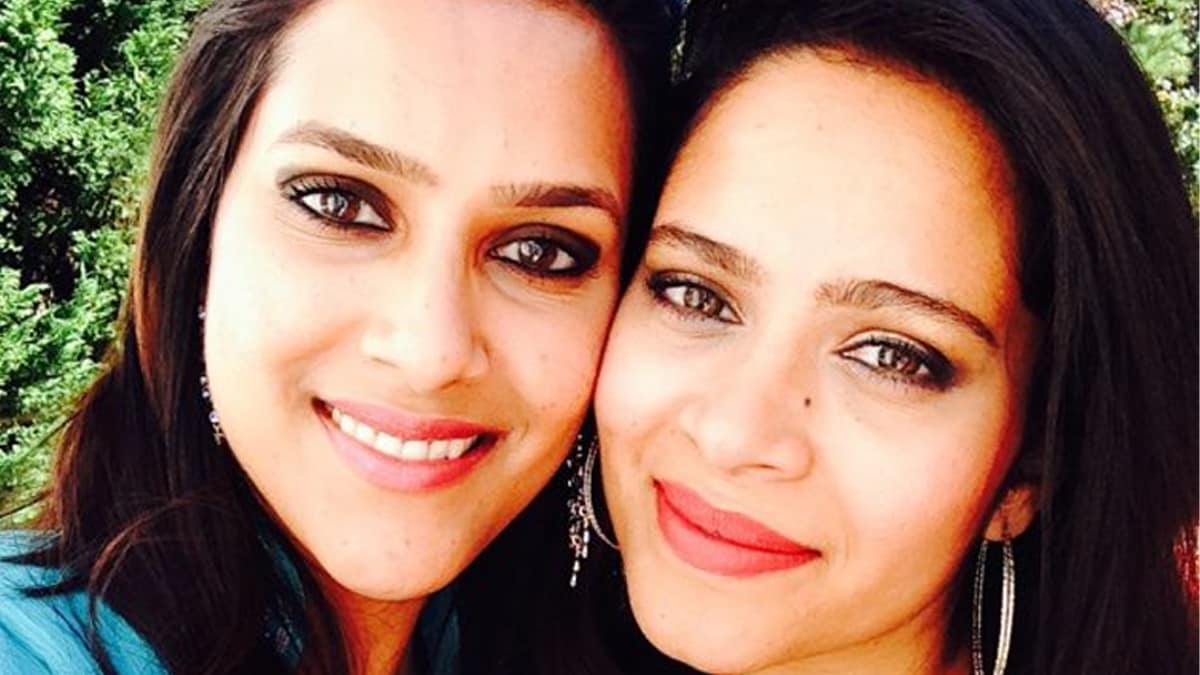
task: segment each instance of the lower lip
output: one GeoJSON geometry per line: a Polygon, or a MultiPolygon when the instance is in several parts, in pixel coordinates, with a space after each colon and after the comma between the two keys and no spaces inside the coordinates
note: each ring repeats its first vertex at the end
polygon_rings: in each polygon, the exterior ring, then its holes
{"type": "Polygon", "coordinates": [[[690,521],[667,500],[661,487],[656,485],[658,525],[668,546],[683,562],[702,571],[721,576],[743,578],[799,567],[817,558],[820,553],[810,550],[795,553],[768,551],[752,548],[713,536],[690,521]]]}
{"type": "Polygon", "coordinates": [[[319,405],[317,413],[333,446],[350,467],[371,483],[390,491],[413,492],[427,491],[447,486],[463,478],[477,466],[495,446],[495,439],[489,440],[456,459],[416,461],[390,457],[348,436],[337,427],[329,416],[321,413],[319,405]]]}

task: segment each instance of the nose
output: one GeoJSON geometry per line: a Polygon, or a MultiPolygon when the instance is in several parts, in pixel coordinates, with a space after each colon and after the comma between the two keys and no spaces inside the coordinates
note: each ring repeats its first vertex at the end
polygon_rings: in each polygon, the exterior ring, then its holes
{"type": "Polygon", "coordinates": [[[404,386],[414,393],[427,394],[448,388],[458,383],[479,379],[489,368],[489,360],[474,298],[464,270],[444,265],[429,265],[422,269],[409,268],[403,278],[379,297],[380,306],[372,310],[374,316],[362,338],[361,351],[368,359],[395,369],[404,386]]]}
{"type": "Polygon", "coordinates": [[[773,355],[747,358],[740,353],[723,365],[722,375],[703,374],[697,393],[681,409],[679,423],[706,462],[715,469],[730,475],[753,477],[766,480],[795,480],[808,474],[814,462],[814,448],[807,430],[811,393],[804,390],[805,379],[787,359],[773,355]]]}

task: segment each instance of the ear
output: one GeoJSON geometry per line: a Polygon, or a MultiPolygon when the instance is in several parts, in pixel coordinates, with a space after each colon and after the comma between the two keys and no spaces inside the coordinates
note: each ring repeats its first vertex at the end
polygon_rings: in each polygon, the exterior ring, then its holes
{"type": "Polygon", "coordinates": [[[1027,530],[1036,516],[1039,493],[1038,485],[1031,483],[1023,483],[1008,489],[1002,499],[993,512],[984,533],[986,539],[992,541],[1001,541],[1015,538],[1027,530]]]}

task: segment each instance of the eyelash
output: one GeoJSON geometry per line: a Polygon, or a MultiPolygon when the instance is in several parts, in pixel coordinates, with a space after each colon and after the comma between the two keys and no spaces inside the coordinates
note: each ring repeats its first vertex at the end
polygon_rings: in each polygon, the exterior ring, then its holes
{"type": "MultiPolygon", "coordinates": [[[[383,214],[384,210],[374,206],[374,201],[360,195],[364,188],[355,181],[331,175],[304,175],[291,180],[283,185],[284,196],[307,216],[322,226],[344,233],[360,232],[367,236],[389,232],[391,228],[383,214]],[[307,203],[308,198],[315,196],[338,196],[357,207],[352,210],[356,216],[366,211],[379,219],[378,224],[336,217],[326,214],[317,206],[307,203]]],[[[573,236],[558,226],[546,224],[533,224],[537,236],[511,237],[489,250],[490,257],[523,273],[538,278],[577,278],[592,270],[599,255],[597,246],[584,242],[565,241],[573,236]],[[540,269],[536,263],[521,262],[518,258],[523,254],[528,255],[528,251],[522,251],[521,246],[527,244],[538,246],[543,256],[553,256],[550,260],[551,266],[557,264],[560,255],[569,257],[572,262],[568,267],[557,269],[540,269]],[[513,257],[506,256],[502,251],[510,247],[513,257]]]]}
{"type": "MultiPolygon", "coordinates": [[[[949,389],[955,379],[956,371],[948,359],[936,350],[912,341],[889,335],[871,335],[839,351],[839,355],[865,369],[874,376],[898,384],[939,391],[949,389]],[[873,348],[874,361],[855,354],[873,348]],[[885,360],[891,364],[881,363],[885,360]]],[[[684,320],[693,321],[714,321],[731,324],[741,323],[740,318],[721,294],[692,276],[667,273],[651,273],[646,280],[646,287],[654,301],[684,320]],[[714,308],[707,311],[681,303],[667,295],[671,290],[681,288],[698,291],[701,295],[700,302],[714,308]]]]}
{"type": "Polygon", "coordinates": [[[939,391],[944,391],[952,385],[956,372],[948,359],[935,349],[893,336],[871,335],[839,351],[839,355],[866,369],[874,375],[889,381],[904,385],[939,391]],[[874,347],[873,362],[852,354],[874,347]],[[885,360],[890,361],[888,365],[880,363],[885,360]]]}
{"type": "Polygon", "coordinates": [[[676,273],[651,273],[646,280],[646,287],[654,301],[684,320],[695,321],[713,321],[726,324],[741,324],[741,318],[722,294],[695,277],[676,273]],[[677,299],[671,297],[670,292],[681,289],[684,295],[677,299]],[[694,291],[697,295],[687,295],[694,291]]]}
{"type": "Polygon", "coordinates": [[[598,247],[583,240],[575,241],[567,241],[577,237],[558,226],[546,224],[534,224],[527,236],[518,237],[510,235],[502,242],[489,249],[489,257],[511,267],[521,273],[544,279],[565,279],[581,277],[593,269],[599,255],[598,247]],[[526,244],[536,246],[543,255],[552,255],[551,264],[556,263],[560,254],[569,257],[572,262],[567,268],[555,269],[541,266],[537,263],[523,263],[518,259],[527,252],[521,248],[526,244]],[[510,249],[515,258],[502,254],[506,249],[510,249]]]}
{"type": "Polygon", "coordinates": [[[385,215],[386,210],[376,206],[375,201],[362,196],[364,188],[355,181],[336,176],[326,175],[307,175],[292,179],[283,185],[283,195],[307,216],[321,225],[341,232],[360,231],[366,234],[386,233],[392,229],[385,215]],[[354,217],[364,213],[376,217],[378,223],[365,222],[354,219],[338,218],[322,211],[319,206],[307,203],[308,199],[315,196],[322,197],[339,197],[345,200],[348,205],[357,205],[353,210],[354,217]]]}

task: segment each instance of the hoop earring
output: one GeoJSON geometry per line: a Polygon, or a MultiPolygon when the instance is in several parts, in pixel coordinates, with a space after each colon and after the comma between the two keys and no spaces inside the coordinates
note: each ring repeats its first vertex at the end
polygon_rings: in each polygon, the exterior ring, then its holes
{"type": "MultiPolygon", "coordinates": [[[[1004,675],[1010,648],[1015,606],[1015,563],[1010,539],[1004,539],[1002,543],[1003,569],[1000,614],[1000,627],[992,675],[1004,675]]],[[[982,618],[988,542],[985,538],[980,545],[977,557],[974,580],[972,610],[971,654],[972,670],[974,675],[985,675],[982,630],[982,618]]]]}
{"type": "MultiPolygon", "coordinates": [[[[202,373],[200,379],[201,396],[208,411],[208,418],[214,443],[219,446],[223,443],[224,439],[223,431],[220,425],[219,417],[212,404],[211,394],[202,356],[201,358],[202,373]]],[[[201,342],[203,342],[204,323],[206,316],[205,306],[201,304],[198,309],[198,315],[201,331],[201,342]]]]}
{"type": "Polygon", "coordinates": [[[569,474],[567,484],[570,494],[567,500],[568,524],[568,544],[573,553],[573,559],[569,584],[571,588],[576,587],[583,560],[587,559],[592,530],[606,544],[614,550],[620,550],[615,541],[603,532],[597,519],[592,496],[592,487],[594,468],[599,449],[598,439],[593,437],[589,440],[582,432],[577,437],[566,463],[569,474]]]}

